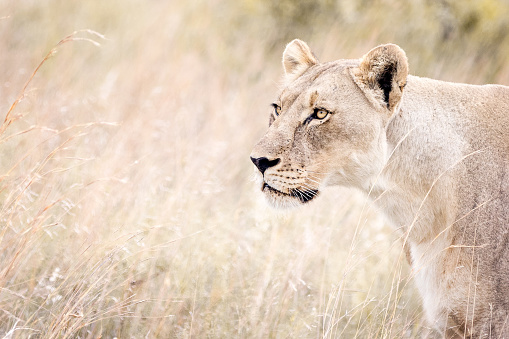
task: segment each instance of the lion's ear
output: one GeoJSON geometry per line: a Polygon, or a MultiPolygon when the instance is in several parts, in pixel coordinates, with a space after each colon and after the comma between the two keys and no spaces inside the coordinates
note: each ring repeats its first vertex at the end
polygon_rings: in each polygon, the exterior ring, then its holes
{"type": "Polygon", "coordinates": [[[294,80],[300,76],[310,67],[318,63],[317,57],[315,57],[306,43],[296,38],[287,45],[283,54],[283,65],[285,73],[287,80],[294,80]]]}
{"type": "Polygon", "coordinates": [[[408,61],[405,53],[399,46],[392,44],[386,44],[374,48],[361,58],[359,67],[352,70],[354,80],[365,93],[369,100],[377,107],[381,108],[385,107],[394,113],[399,106],[402,96],[408,73],[408,61]]]}

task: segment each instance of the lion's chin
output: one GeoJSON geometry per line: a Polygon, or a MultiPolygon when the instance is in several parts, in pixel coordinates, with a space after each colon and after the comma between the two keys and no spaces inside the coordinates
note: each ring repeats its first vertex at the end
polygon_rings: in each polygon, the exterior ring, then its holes
{"type": "Polygon", "coordinates": [[[310,189],[303,190],[297,189],[292,189],[289,193],[285,193],[274,188],[266,183],[263,183],[262,187],[262,191],[264,194],[270,205],[276,208],[291,208],[298,207],[314,199],[318,195],[319,191],[310,189]]]}

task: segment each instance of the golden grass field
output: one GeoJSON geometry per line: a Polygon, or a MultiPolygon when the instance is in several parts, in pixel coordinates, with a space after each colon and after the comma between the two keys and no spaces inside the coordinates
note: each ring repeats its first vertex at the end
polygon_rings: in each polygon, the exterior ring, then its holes
{"type": "Polygon", "coordinates": [[[401,245],[400,233],[386,224],[364,196],[353,190],[330,188],[318,199],[301,210],[276,211],[266,206],[254,180],[254,168],[249,159],[251,148],[267,127],[270,105],[278,90],[282,71],[280,59],[286,42],[297,37],[307,41],[321,61],[359,57],[379,43],[397,42],[408,54],[412,74],[459,82],[509,84],[509,4],[504,0],[430,1],[367,0],[349,1],[315,1],[195,0],[186,2],[153,0],[65,1],[4,0],[0,5],[0,178],[0,338],[418,338],[428,336],[419,301],[401,245]]]}

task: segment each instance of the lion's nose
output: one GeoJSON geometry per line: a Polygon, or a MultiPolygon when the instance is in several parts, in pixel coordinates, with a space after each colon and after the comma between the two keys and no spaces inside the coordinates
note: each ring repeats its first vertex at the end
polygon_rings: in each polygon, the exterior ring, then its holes
{"type": "Polygon", "coordinates": [[[258,158],[256,158],[250,157],[251,160],[263,175],[266,169],[275,166],[280,162],[280,158],[273,159],[275,160],[270,160],[264,157],[258,158]]]}

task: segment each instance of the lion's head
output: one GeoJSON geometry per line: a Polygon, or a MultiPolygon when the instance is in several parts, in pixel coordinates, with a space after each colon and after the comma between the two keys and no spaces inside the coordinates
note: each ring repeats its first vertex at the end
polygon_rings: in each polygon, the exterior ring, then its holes
{"type": "Polygon", "coordinates": [[[408,72],[408,63],[404,52],[398,46],[390,44],[376,47],[359,60],[340,60],[320,64],[304,41],[294,40],[288,44],[283,54],[283,64],[285,73],[284,88],[274,103],[268,130],[254,148],[250,157],[263,179],[261,189],[272,204],[279,207],[295,206],[313,200],[323,186],[332,185],[353,186],[366,189],[374,182],[386,163],[387,153],[386,128],[392,116],[398,111],[408,72]]]}

